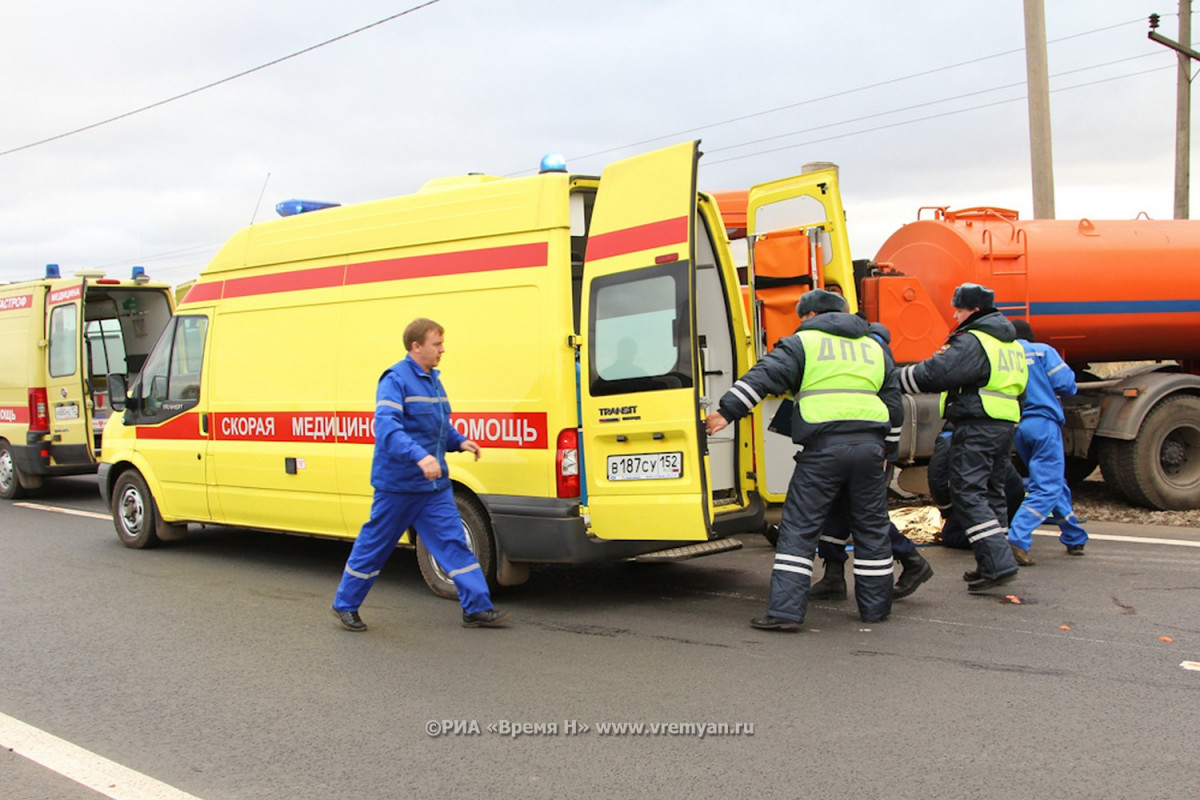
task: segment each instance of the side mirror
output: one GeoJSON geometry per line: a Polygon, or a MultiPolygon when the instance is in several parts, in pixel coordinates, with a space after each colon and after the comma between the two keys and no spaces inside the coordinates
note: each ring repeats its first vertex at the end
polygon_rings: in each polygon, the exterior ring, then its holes
{"type": "Polygon", "coordinates": [[[167,399],[167,377],[164,375],[156,375],[152,377],[150,397],[151,401],[158,405],[167,399]]]}
{"type": "Polygon", "coordinates": [[[109,395],[109,402],[110,406],[114,412],[120,412],[125,410],[126,406],[126,397],[127,389],[124,375],[117,373],[110,373],[107,377],[107,384],[109,395]]]}

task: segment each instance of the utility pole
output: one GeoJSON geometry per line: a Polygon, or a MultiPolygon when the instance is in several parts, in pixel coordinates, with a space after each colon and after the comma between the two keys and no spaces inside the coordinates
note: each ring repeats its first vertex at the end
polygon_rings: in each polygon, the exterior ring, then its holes
{"type": "Polygon", "coordinates": [[[1189,219],[1190,175],[1190,110],[1191,60],[1200,60],[1200,53],[1191,48],[1191,0],[1179,0],[1179,42],[1173,41],[1157,33],[1159,14],[1151,14],[1148,38],[1178,51],[1175,163],[1175,189],[1174,212],[1175,219],[1189,219]]]}
{"type": "Polygon", "coordinates": [[[1024,10],[1027,68],[1027,88],[1029,116],[1034,219],[1055,219],[1055,210],[1047,51],[1043,0],[1024,0],[1024,10]]]}

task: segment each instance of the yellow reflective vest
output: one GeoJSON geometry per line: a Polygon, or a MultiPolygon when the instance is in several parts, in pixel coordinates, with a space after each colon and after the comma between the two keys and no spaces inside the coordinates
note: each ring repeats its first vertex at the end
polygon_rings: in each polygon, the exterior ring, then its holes
{"type": "Polygon", "coordinates": [[[885,369],[885,357],[882,347],[872,337],[848,338],[816,330],[801,330],[795,334],[801,341],[805,355],[802,384],[795,397],[802,420],[811,423],[858,420],[889,423],[888,408],[878,394],[883,384],[885,369]]]}
{"type": "MultiPolygon", "coordinates": [[[[1024,391],[1028,377],[1025,351],[1018,341],[1004,342],[989,334],[976,330],[967,330],[981,343],[991,368],[989,380],[978,392],[984,413],[992,419],[1019,423],[1021,414],[1019,397],[1024,391]]],[[[946,393],[942,393],[940,409],[944,415],[946,393]]]]}

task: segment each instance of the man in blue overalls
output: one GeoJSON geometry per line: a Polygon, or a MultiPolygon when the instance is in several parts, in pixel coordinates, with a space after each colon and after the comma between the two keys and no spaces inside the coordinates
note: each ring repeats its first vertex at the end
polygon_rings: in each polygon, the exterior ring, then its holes
{"type": "Polygon", "coordinates": [[[355,632],[368,630],[357,611],[405,530],[413,526],[430,553],[454,581],[463,611],[464,627],[492,627],[501,625],[509,614],[493,609],[485,575],[466,541],[448,475],[445,452],[464,451],[480,457],[479,444],[462,436],[450,423],[450,404],[435,368],[443,354],[444,329],[434,321],[418,317],[407,326],[402,337],[408,356],[382,373],[377,390],[375,416],[375,442],[371,481],[374,491],[370,520],[360,530],[348,559],[332,607],[342,627],[355,632]]]}
{"type": "Polygon", "coordinates": [[[1029,479],[1025,499],[1010,523],[1008,538],[1018,564],[1029,567],[1035,563],[1030,553],[1033,529],[1052,518],[1060,527],[1060,540],[1069,555],[1083,555],[1088,536],[1074,515],[1070,490],[1066,482],[1062,429],[1065,418],[1058,396],[1073,396],[1077,390],[1074,372],[1052,347],[1035,341],[1033,331],[1028,322],[1019,319],[1012,321],[1020,344],[1025,348],[1028,370],[1028,380],[1021,417],[1014,441],[1017,453],[1027,467],[1029,479]]]}

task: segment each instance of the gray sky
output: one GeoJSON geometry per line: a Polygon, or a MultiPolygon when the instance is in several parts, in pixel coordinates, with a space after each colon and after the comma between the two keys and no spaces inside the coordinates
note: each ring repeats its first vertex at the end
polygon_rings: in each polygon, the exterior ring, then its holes
{"type": "MultiPolygon", "coordinates": [[[[81,133],[0,156],[0,282],[40,277],[45,263],[58,262],[65,273],[96,265],[121,276],[142,263],[154,278],[177,284],[194,278],[224,241],[251,221],[275,218],[274,203],[294,197],[349,203],[411,192],[433,177],[476,171],[511,176],[530,174],[547,151],[565,154],[570,171],[598,174],[609,161],[692,138],[702,139],[701,189],[732,189],[796,174],[811,160],[839,163],[854,257],[872,257],[889,233],[915,218],[919,206],[997,205],[1032,216],[1022,0],[855,0],[440,0],[420,10],[213,88],[81,133]]],[[[329,2],[60,0],[4,4],[0,20],[0,152],[13,150],[206,86],[418,6],[423,0],[329,2]]],[[[1178,38],[1178,3],[1173,0],[1046,0],[1057,217],[1172,217],[1176,56],[1146,37],[1150,12],[1163,15],[1162,34],[1178,38]]]]}

